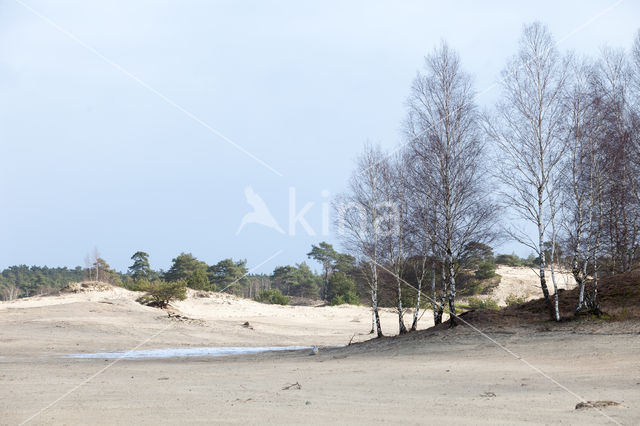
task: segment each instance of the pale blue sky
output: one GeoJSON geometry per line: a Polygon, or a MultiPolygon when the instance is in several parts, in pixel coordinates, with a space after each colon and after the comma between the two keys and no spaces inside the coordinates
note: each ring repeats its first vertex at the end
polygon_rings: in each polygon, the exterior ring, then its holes
{"type": "MultiPolygon", "coordinates": [[[[604,44],[628,49],[640,24],[640,4],[634,1],[516,2],[439,2],[161,1],[73,1],[1,0],[0,5],[0,247],[0,269],[13,264],[78,266],[95,246],[113,267],[123,271],[130,264],[129,257],[137,250],[149,251],[153,268],[168,268],[171,258],[185,250],[212,264],[225,257],[247,258],[250,268],[283,251],[257,270],[268,273],[277,265],[304,261],[311,244],[326,240],[336,243],[335,236],[309,236],[299,225],[294,237],[250,223],[236,236],[241,219],[250,209],[244,197],[247,185],[263,198],[282,228],[288,232],[289,187],[296,187],[298,211],[306,202],[314,202],[305,219],[321,235],[322,190],[335,194],[343,190],[355,159],[367,139],[390,149],[401,141],[400,127],[410,84],[426,54],[443,38],[460,53],[464,67],[474,74],[478,92],[494,84],[507,58],[514,53],[523,23],[540,20],[548,24],[562,48],[593,55],[604,44]],[[204,127],[204,122],[282,174],[278,175],[204,127]],[[185,110],[180,110],[115,67],[113,62],[185,110]],[[80,43],[95,49],[103,59],[80,43]],[[59,30],[73,34],[81,43],[59,30]]],[[[496,87],[478,98],[479,105],[490,106],[500,92],[496,87]]],[[[526,255],[529,251],[510,244],[501,250],[526,255]]]]}

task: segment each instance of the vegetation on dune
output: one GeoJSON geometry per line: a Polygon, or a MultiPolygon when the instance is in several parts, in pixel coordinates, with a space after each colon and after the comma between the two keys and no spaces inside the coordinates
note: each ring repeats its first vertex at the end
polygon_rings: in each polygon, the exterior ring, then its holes
{"type": "Polygon", "coordinates": [[[485,279],[478,279],[475,275],[463,274],[463,278],[459,293],[460,296],[464,296],[485,295],[489,293],[500,284],[502,277],[496,274],[493,277],[485,279]]]}
{"type": "Polygon", "coordinates": [[[536,268],[548,316],[555,321],[561,320],[558,268],[571,270],[579,288],[574,311],[601,312],[599,286],[604,276],[630,272],[640,261],[640,31],[637,35],[630,55],[621,50],[604,49],[597,59],[561,55],[549,29],[538,21],[524,26],[517,50],[504,68],[500,85],[503,91],[492,111],[479,114],[470,77],[463,70],[459,55],[443,42],[425,57],[425,64],[410,87],[403,145],[389,153],[366,143],[345,191],[334,205],[346,251],[355,256],[371,300],[373,332],[382,335],[377,309],[383,304],[395,299],[400,333],[404,333],[405,283],[414,299],[414,314],[420,310],[422,299],[428,299],[437,325],[446,309],[454,313],[457,293],[473,294],[485,287],[481,281],[494,279],[495,264],[536,268]],[[503,235],[531,249],[534,253],[525,259],[503,254],[494,259],[487,254],[499,228],[503,235]],[[500,211],[518,218],[518,222],[500,223],[500,211]]]}
{"type": "Polygon", "coordinates": [[[470,309],[490,309],[495,310],[499,309],[498,303],[494,299],[488,298],[470,297],[468,301],[468,305],[470,309]]]}
{"type": "Polygon", "coordinates": [[[322,274],[317,274],[304,262],[294,265],[277,266],[271,274],[249,274],[245,260],[224,259],[212,265],[200,260],[190,253],[181,253],[173,259],[170,267],[166,272],[154,270],[151,266],[149,253],[137,250],[131,257],[132,263],[126,273],[118,273],[95,251],[91,256],[87,256],[87,266],[73,269],[19,266],[11,266],[0,273],[0,300],[8,300],[40,294],[47,294],[61,289],[71,282],[90,281],[99,281],[121,286],[133,291],[158,292],[169,290],[169,283],[179,283],[176,288],[184,287],[206,291],[220,291],[258,300],[271,302],[270,294],[280,294],[277,304],[290,297],[316,300],[323,292],[326,303],[359,303],[355,260],[350,256],[337,252],[329,243],[323,242],[319,245],[324,251],[323,256],[312,250],[309,257],[319,260],[325,269],[322,274]],[[332,283],[329,287],[323,284],[323,276],[332,283]],[[279,293],[261,293],[265,290],[277,290],[279,293]],[[339,273],[338,278],[332,278],[334,273],[339,273]]]}
{"type": "Polygon", "coordinates": [[[186,292],[187,286],[185,280],[171,281],[155,280],[157,281],[142,283],[141,286],[141,290],[147,293],[139,298],[137,302],[147,305],[163,308],[168,306],[173,300],[186,300],[186,292]]]}
{"type": "Polygon", "coordinates": [[[288,296],[283,295],[281,291],[277,289],[268,289],[260,291],[260,292],[256,298],[256,300],[260,302],[272,304],[287,305],[289,304],[290,300],[288,296]]]}
{"type": "Polygon", "coordinates": [[[143,251],[139,251],[134,253],[131,258],[134,262],[129,268],[128,271],[130,276],[133,281],[149,281],[155,278],[157,274],[151,269],[149,261],[149,254],[143,251]]]}
{"type": "Polygon", "coordinates": [[[336,305],[347,304],[358,305],[360,301],[358,297],[355,283],[346,273],[338,271],[332,274],[328,282],[327,291],[327,297],[331,305],[336,305]]]}
{"type": "Polygon", "coordinates": [[[504,265],[514,267],[519,267],[524,266],[533,268],[539,264],[539,260],[532,254],[528,257],[526,259],[518,257],[516,254],[501,254],[495,257],[495,263],[498,265],[504,265]]]}
{"type": "Polygon", "coordinates": [[[206,263],[199,260],[190,253],[183,253],[172,259],[172,264],[169,270],[163,274],[163,278],[168,281],[188,280],[192,275],[198,271],[202,271],[205,275],[208,267],[206,263]]]}
{"type": "Polygon", "coordinates": [[[193,289],[200,290],[215,290],[215,284],[211,284],[204,269],[196,269],[186,280],[186,286],[193,289]]]}
{"type": "Polygon", "coordinates": [[[508,307],[524,303],[526,302],[526,298],[522,296],[518,296],[513,294],[509,294],[505,300],[505,302],[508,307]]]}
{"type": "Polygon", "coordinates": [[[479,264],[478,268],[475,272],[475,278],[482,280],[487,279],[495,277],[496,273],[495,274],[496,267],[495,263],[488,261],[484,261],[479,264]]]}
{"type": "Polygon", "coordinates": [[[292,296],[315,299],[319,297],[321,278],[311,270],[309,266],[305,262],[295,265],[279,266],[275,268],[271,276],[271,286],[278,289],[284,294],[288,296],[292,296]]]}
{"type": "Polygon", "coordinates": [[[9,267],[0,272],[0,300],[12,300],[16,298],[50,294],[63,288],[72,282],[89,281],[96,281],[109,283],[115,285],[123,285],[122,275],[113,270],[109,264],[95,251],[92,256],[85,259],[85,268],[78,266],[72,269],[64,267],[60,268],[54,268],[22,265],[9,267]]]}
{"type": "Polygon", "coordinates": [[[233,294],[237,288],[243,288],[246,284],[246,276],[248,271],[246,267],[246,260],[235,261],[230,258],[221,261],[214,265],[209,266],[207,269],[207,274],[209,282],[210,290],[214,291],[219,288],[221,291],[230,290],[233,294]]]}
{"type": "Polygon", "coordinates": [[[21,297],[26,297],[39,294],[46,294],[62,288],[71,282],[75,282],[82,281],[84,273],[81,267],[77,267],[73,269],[64,268],[53,268],[23,265],[7,267],[0,274],[0,296],[5,300],[11,300],[21,297]]]}
{"type": "MultiPolygon", "coordinates": [[[[594,311],[582,310],[575,316],[575,305],[580,293],[580,286],[570,290],[560,290],[558,294],[560,315],[568,322],[595,321],[640,321],[640,306],[638,302],[640,298],[640,274],[637,270],[626,273],[610,275],[601,279],[599,288],[600,294],[600,311],[594,311]]],[[[465,321],[480,325],[486,324],[500,326],[538,324],[548,324],[549,320],[546,301],[542,298],[526,301],[513,297],[508,307],[498,310],[480,309],[464,314],[465,321]]]]}

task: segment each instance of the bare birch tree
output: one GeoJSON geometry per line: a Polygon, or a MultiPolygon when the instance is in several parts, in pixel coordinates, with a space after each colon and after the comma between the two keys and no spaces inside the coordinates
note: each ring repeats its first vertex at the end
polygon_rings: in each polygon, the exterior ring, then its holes
{"type": "Polygon", "coordinates": [[[567,214],[563,221],[572,258],[572,274],[579,288],[576,314],[584,307],[593,311],[598,309],[597,297],[598,269],[602,222],[603,161],[601,157],[600,146],[604,119],[600,100],[593,90],[594,69],[591,63],[584,60],[572,63],[568,87],[565,98],[565,106],[568,122],[567,142],[568,152],[563,177],[563,205],[567,214]],[[589,273],[592,275],[592,290],[585,293],[589,273]]]}
{"type": "Polygon", "coordinates": [[[417,284],[416,304],[411,329],[416,331],[419,318],[420,304],[423,292],[428,278],[430,282],[431,296],[427,296],[432,308],[434,324],[441,324],[447,295],[446,275],[442,274],[440,280],[438,270],[444,272],[444,258],[439,252],[437,242],[438,220],[428,185],[427,172],[424,168],[427,164],[422,161],[416,161],[411,156],[411,149],[407,149],[405,156],[405,166],[407,170],[405,184],[413,196],[408,198],[408,211],[406,227],[408,236],[408,253],[417,284]]]}
{"type": "Polygon", "coordinates": [[[22,292],[18,286],[12,283],[8,284],[1,288],[1,293],[3,297],[3,300],[7,301],[11,301],[17,299],[20,295],[22,292]]]}
{"type": "Polygon", "coordinates": [[[632,68],[632,72],[634,81],[635,99],[637,105],[640,100],[638,98],[640,95],[640,28],[636,34],[632,48],[631,52],[632,68]]]}
{"type": "MultiPolygon", "coordinates": [[[[489,117],[484,121],[487,134],[499,148],[495,163],[497,167],[496,174],[504,188],[501,192],[504,205],[514,213],[517,220],[533,223],[537,229],[537,240],[531,237],[520,227],[511,227],[508,231],[510,236],[533,250],[540,259],[539,271],[540,285],[552,318],[559,320],[558,304],[551,301],[545,274],[547,265],[545,254],[546,231],[551,231],[552,241],[557,239],[555,220],[556,206],[550,204],[555,202],[558,167],[564,153],[564,116],[562,94],[567,74],[567,63],[558,54],[552,37],[546,27],[539,23],[524,26],[518,52],[502,72],[503,97],[497,106],[495,116],[489,117]]],[[[557,289],[553,291],[557,300],[557,289]]]]}
{"type": "Polygon", "coordinates": [[[444,42],[426,57],[424,70],[414,80],[408,104],[407,136],[409,140],[409,154],[414,165],[412,174],[421,182],[419,195],[428,197],[431,212],[430,216],[435,223],[433,235],[437,251],[443,255],[443,272],[446,276],[448,305],[451,325],[455,325],[456,273],[460,256],[469,241],[490,242],[494,236],[493,228],[495,224],[497,210],[488,196],[488,187],[483,168],[484,146],[479,134],[478,117],[470,75],[462,71],[458,55],[444,42]]]}
{"type": "Polygon", "coordinates": [[[638,181],[640,180],[640,28],[636,34],[631,54],[631,60],[630,71],[633,82],[631,94],[632,98],[630,103],[631,107],[631,121],[632,127],[631,132],[633,151],[634,172],[636,177],[635,196],[636,206],[640,211],[640,185],[638,181]]]}
{"type": "Polygon", "coordinates": [[[86,279],[89,281],[99,281],[100,275],[100,263],[97,261],[101,258],[97,247],[94,247],[93,251],[89,254],[86,255],[84,260],[86,268],[86,279]]]}
{"type": "Polygon", "coordinates": [[[378,306],[379,276],[379,266],[382,261],[382,231],[381,226],[382,214],[381,209],[384,200],[383,189],[384,170],[387,166],[386,156],[381,152],[379,148],[366,145],[363,153],[358,160],[356,170],[352,175],[346,192],[338,197],[334,205],[337,221],[338,233],[346,249],[355,256],[370,287],[372,308],[372,334],[375,330],[377,337],[383,337],[380,321],[378,306]]]}
{"type": "Polygon", "coordinates": [[[602,142],[606,177],[604,196],[606,201],[605,212],[605,227],[608,250],[611,256],[611,272],[625,272],[630,270],[640,254],[640,172],[636,159],[638,122],[634,109],[631,90],[632,82],[632,73],[628,59],[624,51],[605,48],[597,65],[595,90],[605,114],[605,127],[602,142]]]}
{"type": "MultiPolygon", "coordinates": [[[[434,260],[431,254],[431,235],[427,233],[428,229],[424,224],[419,221],[415,221],[417,218],[410,209],[408,213],[410,218],[407,229],[409,233],[408,244],[408,257],[407,261],[414,276],[416,284],[416,300],[412,320],[411,331],[417,330],[419,318],[423,292],[431,271],[430,268],[434,260]]],[[[434,323],[437,324],[441,322],[436,320],[436,312],[443,311],[443,303],[438,307],[436,301],[437,297],[427,297],[431,304],[434,315],[434,323]]],[[[431,277],[435,278],[435,272],[431,277]]],[[[433,290],[435,296],[435,287],[433,290]]]]}
{"type": "Polygon", "coordinates": [[[404,334],[408,331],[405,324],[403,315],[404,311],[402,297],[403,276],[407,259],[407,244],[408,236],[407,231],[408,199],[410,195],[406,183],[406,173],[403,155],[399,154],[383,161],[378,166],[382,175],[381,190],[380,219],[382,255],[382,259],[388,266],[392,276],[392,280],[395,286],[396,298],[396,306],[399,324],[399,334],[404,334]]]}

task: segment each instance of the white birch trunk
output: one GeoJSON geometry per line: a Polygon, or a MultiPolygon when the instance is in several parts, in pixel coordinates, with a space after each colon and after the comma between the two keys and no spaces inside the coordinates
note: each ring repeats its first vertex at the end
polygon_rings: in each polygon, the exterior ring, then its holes
{"type": "Polygon", "coordinates": [[[422,285],[424,281],[425,275],[426,261],[426,257],[423,257],[422,260],[420,275],[417,280],[418,282],[415,311],[414,311],[412,325],[410,330],[416,332],[419,319],[420,308],[422,288],[422,285]]]}

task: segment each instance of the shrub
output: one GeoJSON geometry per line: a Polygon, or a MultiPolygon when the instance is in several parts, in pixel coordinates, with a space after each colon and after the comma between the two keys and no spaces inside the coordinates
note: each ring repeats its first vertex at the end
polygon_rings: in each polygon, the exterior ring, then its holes
{"type": "Polygon", "coordinates": [[[359,305],[360,301],[357,295],[352,292],[348,292],[348,293],[341,295],[333,297],[330,302],[330,305],[333,306],[345,304],[355,305],[359,305]]]}
{"type": "Polygon", "coordinates": [[[268,289],[266,290],[262,290],[256,298],[256,300],[260,302],[272,304],[287,305],[289,304],[289,297],[282,294],[279,289],[268,289]]]}
{"type": "Polygon", "coordinates": [[[200,290],[210,290],[215,291],[215,283],[212,289],[205,270],[201,269],[197,269],[186,279],[186,286],[193,289],[200,290]]]}
{"type": "Polygon", "coordinates": [[[468,301],[469,307],[472,309],[487,309],[496,310],[500,308],[496,300],[490,298],[484,299],[477,297],[471,297],[468,301]]]}
{"type": "Polygon", "coordinates": [[[150,283],[150,281],[142,278],[138,279],[134,279],[127,275],[123,281],[123,287],[129,290],[134,291],[144,291],[150,283]]]}
{"type": "Polygon", "coordinates": [[[334,272],[331,276],[328,282],[328,299],[331,305],[350,304],[359,305],[359,299],[357,295],[356,286],[353,280],[351,280],[344,272],[334,272]]]}
{"type": "Polygon", "coordinates": [[[141,289],[147,293],[139,298],[137,302],[147,305],[155,306],[163,308],[167,306],[171,301],[178,300],[186,300],[186,284],[184,280],[169,282],[159,280],[149,283],[145,283],[141,285],[141,289]]]}
{"type": "Polygon", "coordinates": [[[517,296],[514,294],[510,294],[505,300],[505,302],[507,306],[511,306],[521,304],[526,302],[526,298],[522,296],[517,296]]]}
{"type": "Polygon", "coordinates": [[[534,267],[538,266],[540,263],[540,259],[539,257],[534,255],[535,254],[531,254],[526,258],[528,259],[523,259],[522,262],[523,266],[534,267]]]}
{"type": "Polygon", "coordinates": [[[468,279],[465,283],[456,282],[456,289],[457,293],[461,296],[471,296],[480,294],[484,291],[484,286],[482,282],[476,279],[468,279]]]}
{"type": "Polygon", "coordinates": [[[501,254],[496,257],[495,262],[497,264],[505,265],[513,267],[517,267],[522,265],[522,261],[521,260],[517,255],[513,254],[501,254]]]}
{"type": "MultiPolygon", "coordinates": [[[[415,289],[411,288],[407,291],[403,290],[402,295],[402,305],[409,308],[415,308],[417,301],[417,291],[411,291],[415,289]]],[[[423,293],[420,300],[420,309],[431,309],[432,305],[430,297],[426,297],[423,293]]],[[[362,302],[358,296],[358,304],[361,304],[362,302]]],[[[423,287],[423,292],[425,291],[423,287]]],[[[459,292],[456,294],[460,294],[459,292]]]]}
{"type": "Polygon", "coordinates": [[[491,278],[495,276],[496,267],[494,263],[488,261],[484,261],[479,264],[478,268],[475,272],[475,277],[482,280],[491,278]]]}

